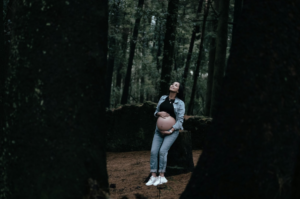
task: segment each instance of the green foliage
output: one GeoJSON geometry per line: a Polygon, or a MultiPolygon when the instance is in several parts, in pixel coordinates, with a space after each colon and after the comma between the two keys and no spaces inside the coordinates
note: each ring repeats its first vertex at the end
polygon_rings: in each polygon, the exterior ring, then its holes
{"type": "MultiPolygon", "coordinates": [[[[139,12],[142,16],[134,59],[133,63],[129,103],[142,103],[139,96],[143,95],[145,100],[157,102],[158,98],[158,91],[160,78],[162,59],[163,41],[164,37],[167,12],[168,1],[146,1],[143,10],[139,12]],[[145,81],[140,81],[144,77],[145,81]]],[[[177,67],[172,72],[171,81],[181,81],[184,69],[193,27],[198,22],[202,27],[203,14],[203,10],[200,15],[200,18],[196,19],[196,11],[199,0],[179,2],[177,33],[176,37],[174,63],[177,67]]],[[[128,60],[129,42],[132,35],[132,31],[130,31],[130,36],[127,41],[127,53],[123,54],[121,50],[122,38],[122,28],[127,27],[133,29],[134,22],[136,13],[137,1],[127,0],[110,0],[110,28],[115,30],[111,36],[115,37],[117,43],[116,50],[116,60],[115,64],[122,63],[126,64],[128,60]],[[118,20],[112,20],[116,15],[118,20]]],[[[198,82],[197,95],[195,101],[194,111],[193,114],[202,114],[204,109],[206,88],[208,61],[209,43],[210,37],[215,37],[215,33],[207,29],[204,39],[204,50],[198,82]]],[[[190,101],[191,88],[193,83],[192,78],[193,72],[195,68],[199,47],[199,39],[197,39],[194,45],[194,49],[191,60],[190,71],[186,85],[186,102],[190,101]]],[[[116,79],[116,74],[117,66],[115,70],[113,78],[111,104],[110,108],[114,108],[120,106],[119,102],[122,93],[123,83],[120,89],[115,85],[116,79]]],[[[218,14],[212,8],[208,17],[208,23],[218,19],[218,14]]],[[[227,56],[228,58],[231,38],[232,24],[229,23],[228,30],[228,49],[227,56]]],[[[229,13],[229,22],[233,22],[233,5],[234,1],[231,2],[229,13]]],[[[121,74],[125,79],[126,67],[122,67],[121,74]]]]}

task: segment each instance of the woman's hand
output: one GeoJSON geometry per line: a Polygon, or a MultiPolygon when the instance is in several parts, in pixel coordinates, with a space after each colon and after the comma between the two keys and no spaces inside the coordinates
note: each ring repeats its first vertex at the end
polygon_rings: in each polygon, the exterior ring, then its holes
{"type": "Polygon", "coordinates": [[[159,131],[162,133],[160,134],[167,135],[171,134],[171,132],[167,131],[159,131]]]}
{"type": "Polygon", "coordinates": [[[163,112],[158,112],[158,115],[163,118],[170,116],[167,112],[161,111],[163,112]]]}

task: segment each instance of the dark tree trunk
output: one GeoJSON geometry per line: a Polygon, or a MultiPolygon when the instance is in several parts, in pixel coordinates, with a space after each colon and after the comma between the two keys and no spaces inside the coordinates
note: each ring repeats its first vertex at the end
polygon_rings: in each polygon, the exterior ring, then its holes
{"type": "Polygon", "coordinates": [[[89,195],[88,181],[96,180],[99,185],[92,188],[109,192],[106,165],[106,129],[104,97],[105,91],[105,75],[107,63],[108,0],[82,2],[75,0],[70,2],[51,0],[31,0],[30,4],[26,1],[18,1],[12,20],[11,41],[15,51],[11,51],[10,68],[7,75],[10,79],[7,84],[9,92],[7,104],[8,110],[13,109],[13,111],[8,113],[6,130],[9,134],[10,143],[9,147],[10,159],[7,175],[10,194],[8,198],[82,198],[89,195]]]}
{"type": "Polygon", "coordinates": [[[121,102],[121,104],[125,104],[128,102],[129,92],[130,82],[131,76],[131,72],[135,50],[137,40],[139,25],[140,25],[141,15],[138,10],[142,10],[144,2],[144,0],[139,0],[137,13],[137,17],[136,19],[132,38],[130,42],[130,50],[128,64],[125,80],[124,85],[122,97],[121,102]]]}
{"type": "Polygon", "coordinates": [[[159,70],[161,68],[159,58],[161,54],[162,50],[161,51],[162,47],[162,43],[163,45],[162,38],[163,40],[162,35],[162,24],[161,20],[158,19],[157,22],[157,26],[159,26],[159,34],[157,36],[157,47],[156,60],[157,70],[159,70]]]}
{"type": "MultiPolygon", "coordinates": [[[[198,34],[200,30],[200,26],[199,23],[196,23],[196,24],[193,28],[192,36],[191,37],[190,44],[187,56],[185,67],[181,84],[182,84],[183,88],[185,88],[186,81],[189,71],[190,62],[192,55],[194,44],[197,32],[198,34]]],[[[196,19],[199,19],[199,16],[201,12],[203,3],[204,0],[199,0],[198,8],[197,11],[197,15],[196,19]]],[[[185,99],[185,91],[183,94],[183,99],[185,99]]],[[[184,91],[186,90],[184,89],[183,89],[184,91]]]]}
{"type": "Polygon", "coordinates": [[[224,74],[224,71],[226,63],[226,54],[228,30],[228,22],[229,4],[230,0],[221,0],[219,3],[219,17],[217,30],[216,35],[216,50],[214,66],[213,82],[212,91],[211,104],[211,108],[210,113],[211,117],[212,117],[216,116],[214,115],[217,110],[218,104],[219,104],[217,100],[219,97],[222,87],[222,82],[224,74]]]}
{"type": "Polygon", "coordinates": [[[107,72],[105,85],[106,87],[105,104],[106,108],[110,108],[111,90],[112,79],[113,75],[115,59],[115,40],[114,36],[110,36],[109,49],[111,49],[107,52],[109,52],[109,55],[107,65],[107,72]]]}
{"type": "Polygon", "coordinates": [[[9,165],[11,158],[9,149],[11,141],[9,138],[9,133],[7,129],[8,128],[6,123],[9,116],[7,113],[12,112],[12,110],[6,110],[10,108],[6,106],[10,100],[7,96],[7,94],[9,91],[6,86],[8,78],[9,64],[9,58],[11,49],[10,42],[11,38],[9,33],[11,24],[7,21],[12,19],[12,11],[15,5],[15,0],[10,0],[6,6],[5,10],[6,15],[3,21],[2,28],[5,30],[1,29],[0,38],[4,39],[3,43],[4,45],[0,47],[3,53],[1,57],[0,88],[0,128],[1,126],[0,136],[1,155],[0,156],[1,160],[1,164],[0,169],[2,173],[1,185],[0,194],[5,199],[9,198],[9,194],[10,190],[5,188],[9,187],[8,182],[10,180],[4,177],[8,177],[7,169],[9,165]]]}
{"type": "Polygon", "coordinates": [[[126,57],[127,42],[129,34],[129,28],[124,27],[122,30],[122,43],[121,47],[122,51],[121,60],[118,65],[117,72],[116,83],[116,87],[121,88],[121,83],[122,79],[121,70],[123,69],[124,65],[123,59],[124,61],[126,57]]]}
{"type": "Polygon", "coordinates": [[[168,164],[166,170],[167,177],[168,176],[173,175],[177,175],[181,173],[183,173],[192,172],[194,168],[194,164],[193,160],[192,149],[191,142],[192,144],[191,136],[191,132],[189,131],[185,131],[179,130],[179,135],[172,146],[171,147],[168,154],[168,164]]]}
{"type": "Polygon", "coordinates": [[[234,15],[233,22],[232,35],[232,39],[233,41],[234,37],[237,25],[238,25],[238,22],[240,18],[242,9],[243,0],[235,0],[234,7],[234,15]]]}
{"type": "Polygon", "coordinates": [[[199,47],[198,60],[197,58],[196,68],[193,75],[193,85],[191,95],[190,102],[188,106],[188,110],[187,113],[188,115],[192,115],[194,102],[195,95],[197,87],[197,82],[199,74],[200,68],[200,66],[202,58],[203,47],[204,39],[206,24],[207,17],[209,12],[209,7],[207,3],[207,8],[206,6],[204,16],[203,23],[201,33],[201,39],[199,47]]]}
{"type": "MultiPolygon", "coordinates": [[[[216,49],[216,39],[215,37],[211,37],[210,39],[209,50],[209,56],[208,73],[207,82],[206,97],[206,101],[204,111],[204,115],[206,116],[210,116],[211,100],[212,94],[213,76],[214,72],[214,68],[216,49]]],[[[213,32],[216,32],[217,25],[217,21],[213,21],[210,23],[210,27],[213,32]]],[[[216,0],[214,4],[214,9],[218,10],[219,8],[219,0],[216,0]]]]}
{"type": "MultiPolygon", "coordinates": [[[[232,44],[228,65],[224,79],[220,97],[220,105],[213,119],[212,128],[207,134],[202,154],[187,186],[180,199],[200,198],[211,199],[215,198],[250,199],[276,198],[280,199],[291,198],[291,183],[292,175],[297,174],[296,158],[297,148],[299,144],[300,114],[300,95],[299,91],[300,83],[300,60],[298,56],[300,52],[299,30],[293,27],[300,27],[300,14],[297,9],[290,9],[300,7],[300,1],[287,1],[283,0],[277,1],[257,1],[247,0],[244,4],[240,23],[236,31],[235,39],[232,44]]],[[[295,189],[299,190],[299,186],[295,189]]]]}
{"type": "Polygon", "coordinates": [[[299,141],[298,147],[298,151],[296,159],[296,163],[294,167],[294,175],[292,177],[292,195],[291,199],[299,199],[300,197],[300,188],[299,190],[300,184],[300,143],[299,141]]]}
{"type": "Polygon", "coordinates": [[[166,31],[164,39],[164,44],[163,57],[161,75],[160,81],[159,96],[163,95],[169,92],[169,86],[171,78],[171,74],[173,63],[174,54],[174,50],[176,35],[177,18],[178,12],[178,6],[179,0],[169,0],[168,9],[168,14],[166,24],[166,31]]]}

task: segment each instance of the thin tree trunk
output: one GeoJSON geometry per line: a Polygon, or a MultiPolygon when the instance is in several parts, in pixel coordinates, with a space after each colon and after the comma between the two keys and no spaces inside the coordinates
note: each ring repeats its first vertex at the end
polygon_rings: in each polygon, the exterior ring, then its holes
{"type": "MultiPolygon", "coordinates": [[[[182,84],[183,88],[185,88],[186,81],[189,71],[190,62],[192,55],[194,44],[197,32],[198,34],[200,30],[200,26],[199,23],[196,23],[193,29],[192,35],[191,38],[188,52],[186,62],[185,67],[181,84],[182,84]]],[[[198,6],[196,19],[198,19],[202,9],[203,1],[205,0],[199,0],[199,2],[198,6]]],[[[183,99],[185,99],[185,91],[183,94],[183,99]]],[[[186,90],[184,89],[183,89],[184,91],[186,90]]]]}
{"type": "Polygon", "coordinates": [[[224,71],[226,63],[226,54],[228,30],[228,22],[229,4],[230,0],[221,0],[219,6],[219,13],[220,13],[217,30],[216,39],[216,50],[214,67],[213,84],[212,89],[211,108],[210,113],[211,117],[214,117],[219,105],[218,101],[222,87],[222,82],[224,74],[224,71]]]}
{"type": "Polygon", "coordinates": [[[106,108],[110,108],[111,90],[112,79],[113,75],[115,59],[115,40],[114,36],[110,36],[109,49],[110,49],[109,54],[109,56],[107,66],[107,70],[106,81],[105,83],[106,87],[105,104],[106,108]]]}
{"type": "MultiPolygon", "coordinates": [[[[216,49],[216,40],[215,36],[210,38],[209,55],[208,74],[207,80],[206,99],[205,107],[204,111],[204,115],[206,116],[210,116],[211,100],[212,94],[213,76],[214,72],[214,68],[216,49]]],[[[210,27],[211,29],[214,33],[216,32],[217,24],[218,24],[217,21],[213,21],[210,23],[210,27]]],[[[217,11],[219,8],[219,0],[216,0],[214,4],[214,7],[217,11]]]]}
{"type": "Polygon", "coordinates": [[[121,47],[122,51],[121,60],[118,65],[117,71],[116,86],[116,87],[121,88],[121,82],[122,78],[121,71],[122,70],[124,66],[124,61],[122,61],[126,59],[127,42],[129,34],[129,31],[130,29],[126,27],[125,26],[122,30],[122,42],[121,47]]]}
{"type": "Polygon", "coordinates": [[[163,95],[169,92],[169,86],[171,78],[171,74],[173,63],[174,54],[174,50],[176,35],[177,18],[178,12],[178,6],[179,0],[169,0],[168,9],[168,14],[166,24],[166,31],[164,40],[164,44],[163,57],[161,74],[160,83],[159,96],[163,95]]]}
{"type": "MultiPolygon", "coordinates": [[[[202,198],[209,199],[242,199],[252,199],[275,198],[282,199],[291,198],[291,185],[290,181],[295,174],[299,177],[299,163],[296,163],[296,152],[299,156],[300,102],[300,60],[298,56],[300,52],[299,30],[290,27],[300,27],[300,12],[296,9],[290,9],[300,7],[300,2],[295,0],[262,1],[258,2],[250,0],[243,4],[242,16],[230,52],[226,74],[223,80],[219,108],[216,113],[210,130],[206,135],[206,139],[202,154],[180,199],[202,198]]],[[[297,195],[294,199],[299,198],[299,183],[293,186],[297,195]]]]}
{"type": "Polygon", "coordinates": [[[206,24],[207,17],[209,12],[209,7],[207,3],[205,10],[203,22],[201,34],[201,40],[199,46],[199,50],[198,57],[196,65],[196,70],[194,71],[193,78],[193,85],[191,95],[190,102],[188,106],[188,110],[187,113],[188,115],[192,115],[194,102],[195,95],[197,86],[197,82],[199,74],[202,57],[203,47],[204,39],[206,24]]]}
{"type": "Polygon", "coordinates": [[[134,55],[137,39],[139,26],[140,24],[141,16],[139,12],[140,9],[141,11],[144,3],[144,0],[139,0],[137,13],[137,17],[136,19],[132,38],[130,42],[130,51],[128,63],[127,71],[126,75],[125,80],[121,102],[121,104],[126,104],[128,101],[129,93],[130,81],[131,77],[131,73],[133,62],[134,55]]]}
{"type": "Polygon", "coordinates": [[[157,26],[159,26],[159,32],[157,36],[157,45],[158,47],[156,55],[156,63],[157,69],[159,72],[160,67],[161,69],[159,58],[161,54],[162,50],[161,51],[162,47],[162,43],[163,45],[162,38],[162,24],[161,20],[158,19],[157,22],[157,26]]]}

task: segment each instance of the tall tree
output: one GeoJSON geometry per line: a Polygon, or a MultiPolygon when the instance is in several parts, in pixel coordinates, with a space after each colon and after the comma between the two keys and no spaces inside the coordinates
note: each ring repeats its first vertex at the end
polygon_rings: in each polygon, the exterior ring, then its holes
{"type": "Polygon", "coordinates": [[[219,16],[217,29],[216,36],[216,51],[214,65],[213,83],[212,90],[211,107],[210,114],[213,118],[214,117],[219,104],[218,101],[222,87],[222,80],[224,75],[224,71],[226,63],[226,52],[228,36],[228,24],[229,4],[230,0],[223,0],[219,2],[219,16]]]}
{"type": "Polygon", "coordinates": [[[134,55],[136,46],[138,33],[141,17],[141,13],[140,13],[143,7],[144,1],[145,0],[139,0],[138,5],[138,9],[136,13],[136,18],[133,33],[130,43],[130,48],[128,64],[125,80],[122,97],[121,100],[121,104],[126,104],[128,100],[129,94],[130,81],[131,77],[131,73],[133,62],[134,55]]]}
{"type": "Polygon", "coordinates": [[[292,178],[292,197],[290,198],[295,199],[296,199],[300,198],[300,189],[299,191],[300,183],[300,142],[298,145],[298,150],[296,159],[296,163],[294,167],[295,171],[294,170],[294,174],[292,178]]]}
{"type": "Polygon", "coordinates": [[[199,50],[198,57],[196,65],[196,68],[193,74],[193,84],[190,101],[188,107],[187,115],[192,115],[193,113],[193,108],[195,95],[197,87],[197,83],[199,74],[202,57],[204,38],[206,26],[207,17],[209,12],[209,4],[207,3],[204,14],[203,23],[201,33],[201,40],[199,46],[199,50]]]}
{"type": "Polygon", "coordinates": [[[238,24],[239,19],[241,15],[242,8],[243,2],[243,0],[235,0],[234,3],[234,12],[233,25],[232,36],[233,34],[232,39],[233,41],[234,37],[233,36],[235,35],[234,33],[236,30],[236,28],[238,24]]]}
{"type": "Polygon", "coordinates": [[[108,108],[110,108],[111,91],[111,87],[113,75],[114,67],[115,63],[115,59],[117,52],[115,34],[115,28],[118,24],[119,12],[118,6],[117,6],[116,2],[113,2],[110,12],[110,21],[111,25],[109,29],[109,47],[108,56],[107,69],[106,80],[105,84],[106,84],[105,106],[108,108]]]}
{"type": "Polygon", "coordinates": [[[89,190],[86,185],[91,181],[97,181],[99,189],[109,192],[106,165],[106,128],[104,99],[107,56],[108,16],[108,0],[83,2],[83,1],[34,0],[29,2],[17,0],[12,19],[14,21],[11,32],[11,42],[12,48],[7,77],[8,90],[6,100],[8,115],[6,123],[7,127],[9,145],[10,161],[7,174],[10,187],[10,198],[79,198],[90,195],[89,190]]]}
{"type": "Polygon", "coordinates": [[[220,97],[220,106],[213,120],[212,127],[206,138],[202,154],[187,186],[180,198],[203,198],[207,199],[218,198],[244,199],[265,198],[291,198],[291,186],[289,182],[296,168],[295,159],[300,137],[300,120],[300,94],[299,90],[300,84],[300,60],[298,56],[300,49],[299,30],[290,27],[300,27],[300,14],[296,8],[300,8],[300,2],[295,0],[263,1],[255,1],[249,0],[244,2],[241,19],[231,48],[226,75],[223,80],[223,86],[220,97]]]}
{"type": "MultiPolygon", "coordinates": [[[[195,23],[190,41],[189,49],[188,52],[186,62],[184,71],[181,83],[183,86],[184,89],[185,87],[186,81],[189,71],[190,62],[192,55],[193,50],[196,37],[196,34],[199,33],[200,29],[200,25],[198,21],[197,23],[195,23]]],[[[205,0],[199,0],[199,2],[196,15],[196,20],[198,20],[202,9],[203,1],[205,0]]],[[[185,93],[184,91],[184,95],[183,99],[185,99],[185,93]]]]}
{"type": "Polygon", "coordinates": [[[166,30],[164,40],[164,45],[163,56],[161,73],[160,84],[159,94],[160,96],[165,94],[168,93],[170,84],[172,67],[173,65],[174,52],[174,48],[176,36],[177,19],[178,11],[178,6],[179,0],[169,0],[168,7],[168,13],[166,23],[166,30]]]}
{"type": "MultiPolygon", "coordinates": [[[[206,116],[210,116],[211,101],[212,93],[213,78],[214,70],[214,65],[216,50],[216,37],[214,36],[212,36],[208,39],[210,40],[209,45],[209,54],[208,73],[207,81],[206,94],[206,98],[205,102],[204,115],[206,116]]],[[[214,20],[210,22],[210,30],[214,33],[216,32],[217,26],[217,20],[214,20]]],[[[210,5],[210,6],[214,6],[214,10],[218,10],[219,8],[219,1],[221,0],[215,0],[214,3],[214,5],[212,5],[212,1],[210,5]]]]}

